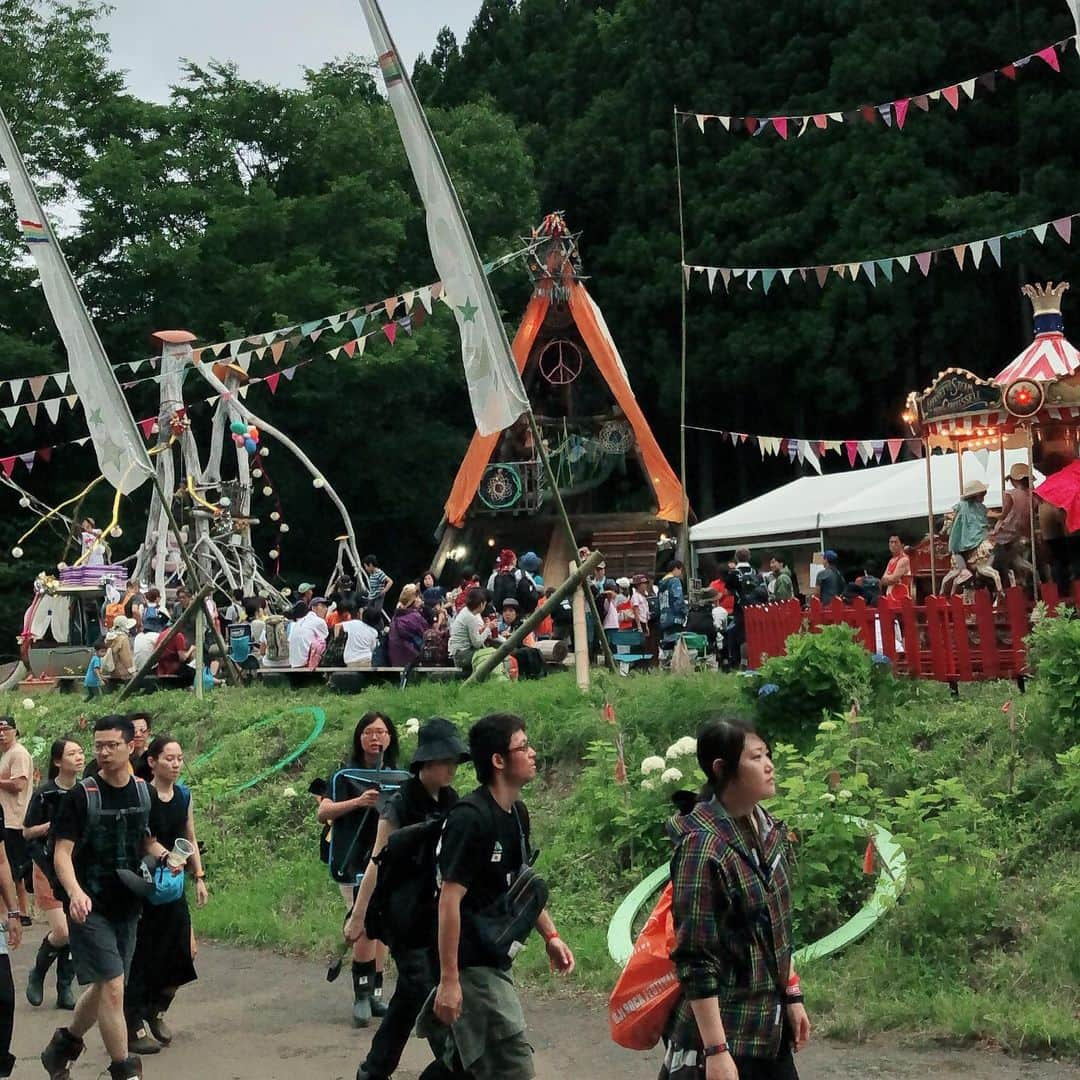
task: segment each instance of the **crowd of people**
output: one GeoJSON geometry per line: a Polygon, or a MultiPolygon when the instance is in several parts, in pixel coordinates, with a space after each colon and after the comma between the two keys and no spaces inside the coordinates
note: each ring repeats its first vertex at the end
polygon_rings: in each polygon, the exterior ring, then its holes
{"type": "Polygon", "coordinates": [[[107,1054],[109,1080],[142,1077],[141,1056],[158,1053],[173,1040],[166,1015],[179,988],[195,980],[196,945],[184,888],[185,872],[192,874],[196,903],[205,905],[209,896],[198,842],[190,790],[180,782],[184,759],[181,743],[170,734],[153,735],[149,714],[102,715],[92,726],[93,760],[88,767],[82,743],[74,734],[56,739],[49,749],[45,779],[34,789],[35,766],[11,716],[0,716],[0,804],[4,825],[0,854],[0,893],[7,904],[6,946],[0,946],[0,1076],[10,1076],[15,1062],[10,1052],[16,998],[7,949],[19,947],[24,927],[32,926],[30,899],[47,926],[27,979],[24,996],[31,1007],[43,1007],[47,978],[55,964],[56,1008],[72,1013],[39,1056],[52,1080],[69,1080],[72,1063],[84,1052],[87,1032],[97,1025],[107,1054]],[[75,981],[84,991],[76,996],[75,981]]]}

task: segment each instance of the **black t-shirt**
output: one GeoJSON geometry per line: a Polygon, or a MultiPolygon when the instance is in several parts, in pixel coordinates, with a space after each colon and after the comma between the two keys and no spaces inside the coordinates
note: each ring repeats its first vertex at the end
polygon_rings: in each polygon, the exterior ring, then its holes
{"type": "MultiPolygon", "coordinates": [[[[441,880],[462,885],[467,889],[461,905],[463,912],[484,910],[508,891],[523,863],[523,849],[527,857],[530,831],[529,814],[523,802],[516,802],[513,812],[508,813],[495,801],[486,785],[460,800],[448,816],[440,843],[438,861],[441,880]]],[[[458,959],[461,967],[476,966],[464,927],[458,959]]]]}
{"type": "Polygon", "coordinates": [[[151,805],[149,820],[150,834],[165,847],[171,850],[177,838],[186,835],[186,827],[190,802],[190,793],[186,787],[175,785],[172,799],[167,802],[161,800],[156,789],[150,784],[151,805]]]}
{"type": "MultiPolygon", "coordinates": [[[[54,839],[75,841],[73,860],[76,878],[82,887],[86,887],[84,877],[86,869],[80,843],[86,831],[88,816],[87,793],[80,783],[62,800],[54,827],[54,839]]],[[[105,873],[102,878],[103,883],[99,895],[93,898],[94,908],[107,918],[121,920],[137,914],[143,901],[126,887],[115,873],[105,873]]],[[[101,811],[113,811],[139,807],[139,797],[135,780],[132,776],[124,787],[118,788],[100,779],[101,811]]]]}
{"type": "Polygon", "coordinates": [[[397,830],[437,817],[445,817],[449,811],[459,800],[457,792],[451,787],[441,789],[437,800],[433,799],[418,778],[414,777],[406,783],[392,796],[379,817],[386,820],[397,830]]]}

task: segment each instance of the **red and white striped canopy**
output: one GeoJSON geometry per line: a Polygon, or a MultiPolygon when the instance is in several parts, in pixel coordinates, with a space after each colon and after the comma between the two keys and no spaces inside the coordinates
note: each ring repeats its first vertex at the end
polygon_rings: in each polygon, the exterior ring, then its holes
{"type": "Polygon", "coordinates": [[[1037,335],[1031,344],[1014,359],[994,380],[998,385],[1006,385],[1018,379],[1029,379],[1037,381],[1052,381],[1071,374],[1080,368],[1080,352],[1065,337],[1063,333],[1055,331],[1037,335]]]}

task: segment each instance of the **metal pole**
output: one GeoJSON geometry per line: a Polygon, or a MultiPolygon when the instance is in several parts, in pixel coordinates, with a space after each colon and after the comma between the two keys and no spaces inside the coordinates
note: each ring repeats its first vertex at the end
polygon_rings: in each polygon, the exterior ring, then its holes
{"type": "Polygon", "coordinates": [[[678,549],[680,558],[685,564],[687,555],[687,542],[689,531],[689,503],[687,487],[686,417],[687,365],[687,277],[685,233],[678,112],[675,108],[673,115],[676,167],[677,193],[680,245],[680,294],[681,298],[680,389],[680,481],[682,489],[682,527],[678,549]]]}
{"type": "MultiPolygon", "coordinates": [[[[1031,548],[1032,580],[1033,598],[1036,603],[1039,599],[1040,585],[1039,579],[1038,564],[1036,554],[1036,530],[1035,501],[1033,493],[1035,482],[1033,452],[1033,437],[1032,426],[1030,421],[1026,426],[1029,475],[1029,533],[1031,548]]],[[[1060,597],[1061,602],[1067,601],[1069,597],[1060,597]]]]}
{"type": "MultiPolygon", "coordinates": [[[[592,591],[586,583],[574,591],[572,602],[572,618],[575,672],[578,689],[585,693],[590,687],[590,670],[585,599],[584,593],[592,591]]],[[[571,573],[573,573],[577,563],[571,563],[571,573]]]]}
{"type": "Polygon", "coordinates": [[[936,576],[935,533],[935,518],[933,504],[933,488],[931,454],[931,449],[928,437],[924,437],[924,455],[926,463],[926,469],[928,504],[928,526],[931,584],[931,595],[936,594],[937,587],[936,576]]]}

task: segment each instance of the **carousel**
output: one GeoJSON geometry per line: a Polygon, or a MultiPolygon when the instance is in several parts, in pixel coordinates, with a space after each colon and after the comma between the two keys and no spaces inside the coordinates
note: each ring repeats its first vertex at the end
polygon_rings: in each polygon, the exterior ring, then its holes
{"type": "MultiPolygon", "coordinates": [[[[1080,429],[1080,353],[1065,336],[1061,305],[1069,283],[1024,286],[1034,312],[1034,341],[990,381],[961,368],[946,368],[923,393],[910,393],[903,417],[913,434],[923,440],[927,467],[929,537],[912,552],[912,570],[932,594],[984,579],[998,590],[1011,582],[1030,584],[1036,600],[1039,594],[1040,564],[1056,557],[1040,558],[1040,538],[1048,545],[1067,531],[1060,475],[1077,459],[1080,429]],[[1004,561],[995,556],[994,543],[982,532],[972,534],[980,541],[958,558],[951,554],[945,530],[936,528],[930,456],[935,450],[955,453],[962,497],[956,511],[963,516],[968,502],[979,502],[987,489],[983,481],[964,476],[965,460],[997,460],[1004,493],[1007,472],[1013,488],[1006,505],[1025,510],[1022,529],[1011,523],[1017,534],[1004,561]],[[1027,462],[1006,468],[1006,452],[1022,450],[1027,462]],[[1029,495],[1034,484],[1038,500],[1029,495]]],[[[952,516],[946,514],[946,526],[953,526],[952,516]]]]}

